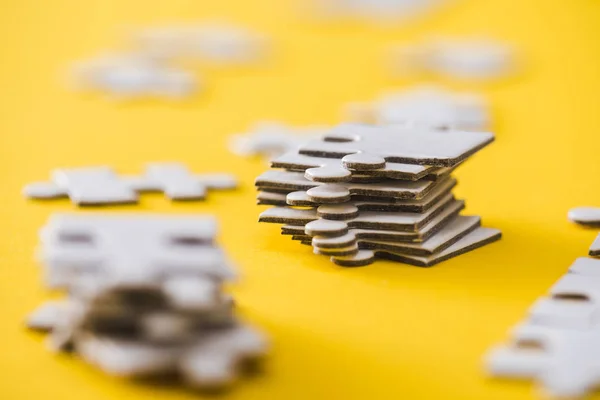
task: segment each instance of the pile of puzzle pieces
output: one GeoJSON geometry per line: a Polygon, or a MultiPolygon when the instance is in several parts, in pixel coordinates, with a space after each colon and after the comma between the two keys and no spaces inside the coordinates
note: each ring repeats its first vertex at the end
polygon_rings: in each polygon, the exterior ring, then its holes
{"type": "Polygon", "coordinates": [[[31,315],[27,323],[30,328],[50,332],[49,346],[56,351],[73,350],[85,360],[109,374],[126,377],[179,376],[190,386],[200,388],[218,388],[231,382],[242,372],[265,354],[268,345],[263,335],[235,318],[233,298],[223,291],[223,284],[236,276],[222,249],[215,244],[216,222],[212,217],[196,216],[59,214],[52,217],[41,233],[40,259],[48,288],[65,290],[69,294],[65,300],[48,302],[31,315]]]}
{"type": "Polygon", "coordinates": [[[455,168],[469,157],[493,141],[494,136],[490,133],[443,130],[415,126],[393,127],[346,124],[332,129],[321,138],[309,141],[272,161],[272,169],[259,176],[255,183],[258,189],[258,204],[275,206],[261,213],[259,221],[283,224],[282,233],[305,244],[312,245],[315,253],[330,256],[333,263],[343,266],[358,266],[370,264],[377,258],[385,258],[419,266],[430,266],[499,239],[501,234],[498,230],[480,227],[480,218],[476,216],[459,216],[465,202],[454,198],[452,191],[457,181],[449,175],[455,168]]]}

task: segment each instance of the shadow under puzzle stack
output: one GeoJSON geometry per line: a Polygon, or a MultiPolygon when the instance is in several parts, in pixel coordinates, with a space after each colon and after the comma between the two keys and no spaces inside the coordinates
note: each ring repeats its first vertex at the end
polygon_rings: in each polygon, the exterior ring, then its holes
{"type": "Polygon", "coordinates": [[[494,137],[491,133],[441,130],[415,126],[390,127],[346,124],[338,126],[318,140],[313,140],[273,160],[272,169],[259,176],[255,183],[258,189],[258,204],[276,206],[261,213],[259,221],[283,224],[282,233],[305,244],[312,245],[315,253],[330,256],[333,263],[344,266],[357,266],[370,264],[377,258],[385,258],[419,266],[431,266],[499,239],[501,235],[500,231],[480,226],[480,217],[458,215],[464,207],[464,201],[455,198],[452,192],[457,182],[451,175],[452,171],[469,157],[493,141],[494,137]]]}

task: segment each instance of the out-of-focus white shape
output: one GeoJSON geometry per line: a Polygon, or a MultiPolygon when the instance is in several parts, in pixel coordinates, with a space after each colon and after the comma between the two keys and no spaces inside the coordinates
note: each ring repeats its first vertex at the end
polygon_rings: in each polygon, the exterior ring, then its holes
{"type": "Polygon", "coordinates": [[[405,46],[396,46],[391,49],[394,70],[401,74],[429,73],[466,80],[483,80],[503,77],[513,73],[515,69],[515,60],[514,49],[508,44],[489,39],[477,38],[468,39],[449,38],[445,39],[435,39],[416,44],[405,46]]]}
{"type": "Polygon", "coordinates": [[[442,129],[477,130],[487,130],[489,123],[488,104],[482,96],[470,93],[456,93],[432,86],[419,86],[407,90],[385,93],[371,103],[352,103],[347,106],[344,112],[346,119],[352,122],[380,124],[380,125],[411,124],[442,129]]]}
{"type": "Polygon", "coordinates": [[[267,55],[269,44],[268,38],[264,35],[256,33],[244,28],[224,23],[211,22],[197,25],[178,25],[148,28],[142,30],[134,34],[134,41],[140,48],[142,52],[152,57],[165,58],[187,58],[219,64],[242,64],[253,63],[262,59],[267,55]]]}
{"type": "Polygon", "coordinates": [[[380,22],[406,20],[413,18],[430,10],[445,0],[314,0],[314,7],[318,16],[322,18],[348,18],[365,19],[380,22]]]}
{"type": "Polygon", "coordinates": [[[486,367],[492,376],[522,379],[535,379],[545,393],[554,398],[580,398],[600,385],[600,324],[598,318],[600,308],[598,302],[600,280],[594,267],[600,261],[587,258],[579,258],[570,268],[568,273],[550,289],[551,297],[542,298],[532,308],[527,319],[513,330],[511,340],[505,345],[494,347],[486,356],[486,367]]]}
{"type": "Polygon", "coordinates": [[[176,98],[188,96],[198,89],[198,79],[191,73],[164,64],[158,58],[137,54],[107,54],[89,60],[77,62],[72,71],[73,82],[76,89],[83,90],[98,90],[106,92],[117,98],[128,98],[146,96],[176,98]]]}
{"type": "Polygon", "coordinates": [[[271,159],[296,148],[307,141],[318,137],[327,132],[329,128],[322,126],[312,126],[299,128],[290,126],[279,122],[258,122],[248,133],[242,134],[235,134],[230,137],[229,148],[233,153],[244,156],[260,156],[267,159],[271,159]]]}

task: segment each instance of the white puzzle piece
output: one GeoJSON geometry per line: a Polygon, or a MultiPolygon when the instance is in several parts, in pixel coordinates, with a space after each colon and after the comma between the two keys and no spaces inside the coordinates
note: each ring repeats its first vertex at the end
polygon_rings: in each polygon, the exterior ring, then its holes
{"type": "MultiPolygon", "coordinates": [[[[168,277],[205,277],[219,280],[230,279],[235,275],[222,251],[214,246],[214,237],[216,233],[216,224],[213,218],[198,216],[101,215],[59,214],[53,216],[42,232],[42,246],[38,254],[45,267],[48,284],[53,287],[67,287],[75,286],[91,278],[97,291],[113,287],[154,287],[168,284],[168,277]]],[[[87,295],[93,296],[95,292],[91,291],[87,295]]]]}
{"type": "MultiPolygon", "coordinates": [[[[418,200],[406,199],[383,198],[363,196],[352,196],[351,201],[344,203],[338,203],[341,205],[353,205],[361,211],[392,211],[425,212],[444,196],[448,194],[456,184],[456,179],[447,179],[437,185],[424,197],[418,200]]],[[[319,203],[312,201],[310,196],[304,191],[295,191],[287,194],[264,191],[259,191],[257,197],[258,204],[283,206],[287,205],[294,206],[299,206],[318,207],[319,203]]]]}
{"type": "Polygon", "coordinates": [[[343,18],[348,18],[366,20],[379,23],[391,24],[400,21],[410,20],[420,15],[428,12],[445,1],[443,0],[312,0],[313,4],[313,8],[317,16],[322,19],[343,18]]]}
{"type": "Polygon", "coordinates": [[[342,158],[343,162],[346,156],[351,156],[353,167],[357,170],[372,168],[373,159],[377,158],[382,162],[390,162],[451,167],[456,165],[494,140],[494,134],[482,132],[448,131],[442,131],[419,127],[387,127],[356,125],[341,125],[334,129],[319,141],[312,141],[300,146],[300,153],[318,157],[342,158]]]}
{"type": "Polygon", "coordinates": [[[259,189],[270,190],[307,191],[310,201],[317,202],[324,200],[331,202],[344,202],[349,200],[348,196],[366,196],[402,199],[413,199],[418,200],[423,198],[435,188],[436,184],[440,184],[444,181],[437,182],[424,180],[416,181],[391,180],[375,183],[342,182],[334,185],[307,180],[302,173],[276,170],[269,170],[262,174],[255,180],[255,184],[259,189]],[[324,185],[326,188],[318,191],[310,190],[324,185]]]}
{"type": "MultiPolygon", "coordinates": [[[[336,225],[345,224],[349,228],[401,231],[406,232],[414,232],[422,228],[436,216],[440,214],[445,208],[450,207],[464,206],[464,202],[454,199],[452,195],[447,195],[437,205],[424,213],[419,213],[368,211],[362,212],[357,216],[344,221],[327,220],[319,217],[315,209],[298,209],[283,207],[274,207],[267,210],[260,214],[259,221],[264,222],[299,225],[307,224],[313,221],[320,220],[324,231],[328,231],[328,226],[335,223],[336,225]]],[[[313,234],[319,234],[317,230],[313,234]]]]}
{"type": "Polygon", "coordinates": [[[399,74],[435,74],[456,79],[469,80],[486,80],[502,78],[514,73],[516,69],[515,55],[512,47],[508,44],[488,39],[480,38],[461,39],[457,38],[441,38],[410,45],[391,48],[393,67],[399,74]]]}
{"type": "Polygon", "coordinates": [[[600,260],[584,257],[580,257],[573,263],[569,269],[570,273],[583,275],[588,276],[600,277],[600,260]]]}
{"type": "MultiPolygon", "coordinates": [[[[453,202],[416,232],[384,230],[373,229],[352,228],[348,230],[355,235],[357,239],[369,239],[385,241],[400,242],[410,242],[419,243],[427,240],[438,232],[458,215],[458,214],[464,207],[464,202],[453,202]]],[[[305,233],[305,223],[295,225],[285,225],[282,228],[282,234],[287,235],[296,235],[305,233]]],[[[330,240],[336,240],[335,237],[330,240]]]]}
{"type": "Polygon", "coordinates": [[[511,342],[508,345],[494,348],[490,351],[487,357],[487,369],[493,376],[523,379],[524,378],[535,379],[544,392],[554,398],[580,398],[595,388],[600,384],[600,352],[599,331],[598,326],[590,330],[576,330],[542,326],[535,325],[529,321],[515,329],[511,342]]]}
{"type": "MultiPolygon", "coordinates": [[[[296,151],[290,151],[272,160],[271,163],[272,168],[284,168],[290,170],[304,170],[306,178],[313,181],[322,182],[340,182],[349,181],[358,173],[353,171],[350,164],[339,159],[333,158],[316,157],[300,154],[296,151]]],[[[384,167],[370,170],[361,170],[359,174],[374,177],[408,180],[414,180],[425,179],[434,180],[451,172],[450,169],[410,164],[392,163],[385,163],[384,167]]]]}
{"type": "Polygon", "coordinates": [[[268,54],[270,45],[267,36],[224,22],[211,21],[192,25],[184,25],[149,27],[134,33],[134,41],[143,54],[162,59],[185,58],[220,65],[239,65],[255,63],[264,59],[268,54]]]}
{"type": "Polygon", "coordinates": [[[243,156],[259,156],[269,159],[274,158],[297,148],[303,143],[311,139],[318,138],[330,129],[324,126],[294,127],[278,122],[268,122],[264,121],[256,124],[252,127],[248,133],[232,135],[229,141],[229,148],[234,153],[243,156]]]}
{"type": "Polygon", "coordinates": [[[362,123],[371,123],[381,125],[406,125],[427,126],[437,129],[449,129],[482,131],[488,129],[489,123],[488,106],[481,96],[474,94],[456,93],[433,86],[419,86],[407,90],[392,92],[383,95],[371,104],[354,104],[348,107],[347,118],[349,122],[362,123]]]}
{"type": "Polygon", "coordinates": [[[38,199],[50,199],[68,197],[77,205],[97,205],[127,203],[136,203],[138,199],[138,192],[151,191],[160,191],[173,200],[203,200],[208,189],[233,189],[238,185],[234,176],[227,174],[192,174],[183,164],[175,163],[155,163],[148,164],[145,174],[139,177],[135,176],[119,176],[109,167],[95,167],[57,170],[52,173],[51,182],[42,182],[29,184],[24,188],[23,192],[26,197],[38,199]]]}
{"type": "Polygon", "coordinates": [[[479,228],[469,233],[453,244],[440,252],[429,256],[419,256],[401,253],[388,250],[360,250],[356,255],[346,256],[332,256],[331,261],[338,265],[348,267],[369,265],[374,262],[376,258],[382,258],[422,267],[430,267],[454,257],[496,241],[500,239],[501,235],[499,230],[488,228],[479,228]]]}
{"type": "Polygon", "coordinates": [[[98,90],[107,92],[114,98],[130,98],[144,96],[156,97],[179,98],[189,96],[199,89],[200,83],[198,78],[189,72],[166,65],[155,58],[137,54],[117,55],[108,54],[86,61],[77,62],[72,71],[72,80],[76,89],[81,90],[98,90]]]}
{"type": "Polygon", "coordinates": [[[565,274],[550,290],[550,297],[542,298],[536,302],[530,311],[530,321],[536,324],[571,329],[588,329],[600,323],[600,277],[576,274],[565,274]]]}
{"type": "Polygon", "coordinates": [[[600,256],[600,233],[595,239],[590,247],[589,252],[588,254],[591,256],[596,256],[594,257],[600,256]]]}
{"type": "Polygon", "coordinates": [[[600,226],[600,208],[592,207],[577,207],[569,210],[568,215],[569,220],[583,226],[596,227],[600,226]]]}

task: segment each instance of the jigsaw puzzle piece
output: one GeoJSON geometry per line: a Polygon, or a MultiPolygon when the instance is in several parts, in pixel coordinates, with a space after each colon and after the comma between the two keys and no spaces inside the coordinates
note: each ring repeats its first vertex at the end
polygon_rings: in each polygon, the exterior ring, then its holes
{"type": "Polygon", "coordinates": [[[585,257],[580,257],[570,266],[569,271],[570,273],[583,275],[586,276],[600,276],[600,260],[597,260],[585,257]]]}
{"type": "Polygon", "coordinates": [[[435,86],[425,85],[413,88],[385,94],[372,103],[363,105],[354,103],[347,107],[348,120],[357,123],[368,123],[380,125],[394,125],[399,124],[417,126],[428,126],[436,129],[485,130],[489,124],[488,106],[483,98],[477,94],[454,93],[435,86]]]}
{"type": "Polygon", "coordinates": [[[264,356],[268,351],[269,345],[265,337],[257,331],[248,326],[237,325],[232,327],[217,331],[202,338],[199,342],[186,352],[179,366],[185,380],[193,387],[219,387],[231,383],[239,373],[245,363],[252,361],[264,356]]]}
{"type": "MultiPolygon", "coordinates": [[[[323,189],[311,192],[321,194],[321,198],[334,200],[347,198],[347,191],[352,196],[358,195],[361,196],[395,198],[396,199],[423,199],[435,186],[437,182],[422,180],[418,181],[386,180],[387,181],[376,183],[358,183],[350,182],[334,184],[333,190],[323,189]]],[[[302,173],[286,171],[270,170],[262,174],[256,179],[255,184],[260,190],[270,190],[307,191],[316,187],[331,185],[307,180],[302,173]]]]}
{"type": "Polygon", "coordinates": [[[568,215],[568,219],[571,221],[586,227],[600,227],[600,208],[592,207],[577,207],[569,210],[568,215]]]}
{"type": "MultiPolygon", "coordinates": [[[[356,206],[360,211],[396,211],[419,212],[425,212],[453,189],[457,183],[455,179],[451,178],[437,183],[429,194],[418,200],[386,198],[380,197],[373,198],[366,196],[353,196],[349,202],[340,204],[344,205],[349,204],[356,206]]],[[[294,206],[300,206],[317,207],[320,205],[312,200],[305,191],[297,191],[286,194],[267,191],[259,191],[257,198],[259,204],[283,206],[287,205],[294,206]]]]}
{"type": "Polygon", "coordinates": [[[345,124],[338,126],[320,140],[311,141],[301,146],[299,153],[317,157],[344,158],[351,155],[350,159],[353,167],[357,170],[367,170],[372,169],[375,161],[425,165],[444,167],[453,167],[490,143],[494,140],[494,135],[486,132],[442,131],[419,127],[387,127],[345,124]]]}
{"type": "Polygon", "coordinates": [[[350,256],[332,256],[331,261],[338,265],[346,267],[362,266],[370,264],[374,262],[376,258],[382,258],[422,267],[430,267],[457,256],[491,243],[500,239],[501,235],[499,230],[488,228],[477,228],[444,250],[436,254],[429,256],[419,256],[394,252],[387,250],[360,250],[357,254],[350,256]]]}
{"type": "MultiPolygon", "coordinates": [[[[419,243],[429,239],[447,224],[455,218],[464,207],[464,202],[455,201],[443,209],[417,232],[399,231],[390,231],[375,229],[369,229],[353,228],[348,230],[359,239],[369,239],[385,241],[402,242],[412,242],[419,243]]],[[[286,225],[282,227],[282,234],[287,235],[305,235],[305,223],[299,223],[293,222],[297,225],[286,225]]],[[[334,247],[337,240],[342,241],[341,237],[329,237],[330,245],[334,247]]],[[[287,223],[283,221],[279,223],[287,223]]]]}
{"type": "Polygon", "coordinates": [[[510,343],[506,346],[496,347],[489,352],[486,364],[491,374],[499,377],[535,379],[546,394],[558,398],[578,398],[590,391],[600,383],[600,348],[597,329],[583,331],[539,326],[528,322],[514,330],[510,343]]]}
{"type": "Polygon", "coordinates": [[[28,316],[26,323],[26,326],[30,329],[46,332],[49,332],[53,330],[62,312],[64,312],[65,302],[61,300],[59,301],[48,301],[43,304],[28,316]]]}
{"type": "Polygon", "coordinates": [[[588,329],[600,324],[600,284],[600,277],[574,274],[565,274],[550,290],[550,296],[538,300],[529,311],[531,321],[536,324],[571,329],[588,329]]]}
{"type": "Polygon", "coordinates": [[[475,229],[480,226],[480,218],[476,217],[458,216],[440,230],[436,235],[421,243],[412,243],[376,240],[370,239],[358,239],[352,230],[343,235],[337,237],[315,236],[312,240],[312,245],[317,249],[334,249],[348,247],[357,244],[359,249],[368,250],[384,250],[421,256],[429,256],[439,252],[450,246],[475,229]]]}
{"type": "MultiPolygon", "coordinates": [[[[266,210],[260,214],[259,222],[264,222],[279,223],[297,225],[304,225],[319,220],[318,226],[323,226],[325,235],[334,224],[337,226],[345,225],[349,228],[414,232],[424,226],[443,211],[446,207],[464,207],[464,201],[455,200],[451,194],[449,194],[439,202],[437,206],[432,208],[424,213],[388,212],[370,212],[372,211],[361,212],[357,217],[349,219],[345,221],[335,221],[320,219],[315,209],[296,209],[284,207],[276,207],[266,210]]],[[[320,235],[319,231],[314,231],[314,235],[320,235]]],[[[337,231],[343,230],[338,227],[337,231]]]]}
{"type": "Polygon", "coordinates": [[[25,187],[23,192],[25,196],[32,198],[45,199],[56,198],[68,196],[73,202],[79,205],[93,205],[127,203],[134,203],[138,201],[137,193],[129,187],[126,183],[122,182],[116,173],[109,167],[101,166],[103,167],[95,167],[72,169],[61,169],[55,170],[52,174],[52,183],[34,183],[25,187]]]}

